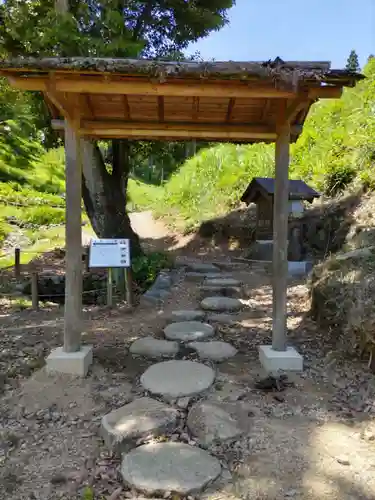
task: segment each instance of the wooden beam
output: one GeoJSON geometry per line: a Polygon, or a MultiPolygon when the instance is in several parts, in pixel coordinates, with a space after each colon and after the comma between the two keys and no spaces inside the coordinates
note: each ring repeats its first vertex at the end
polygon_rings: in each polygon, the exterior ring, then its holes
{"type": "Polygon", "coordinates": [[[164,97],[162,96],[158,96],[158,117],[160,122],[164,122],[164,97]]]}
{"type": "Polygon", "coordinates": [[[296,117],[304,108],[308,108],[309,106],[309,100],[305,99],[301,98],[303,99],[296,99],[290,103],[286,110],[285,115],[285,120],[289,123],[293,123],[296,117]]]}
{"type": "Polygon", "coordinates": [[[164,137],[182,139],[203,138],[201,139],[244,140],[260,139],[269,140],[276,140],[276,132],[271,128],[260,125],[222,125],[198,123],[193,124],[187,123],[128,122],[104,121],[87,121],[82,121],[80,135],[93,136],[107,138],[113,137],[162,138],[164,137]]]}
{"type": "Polygon", "coordinates": [[[226,121],[227,123],[231,121],[232,116],[233,112],[233,109],[235,105],[235,98],[230,98],[227,110],[226,119],[226,121]]]}
{"type": "Polygon", "coordinates": [[[322,87],[310,88],[308,92],[308,97],[310,100],[323,99],[328,98],[326,99],[332,98],[336,99],[341,97],[343,92],[343,88],[341,87],[325,86],[320,86],[322,87]]]}
{"type": "Polygon", "coordinates": [[[71,124],[67,123],[65,129],[66,173],[66,255],[65,259],[66,265],[64,331],[64,352],[75,352],[80,350],[81,340],[82,318],[82,247],[81,206],[82,184],[82,169],[80,145],[80,140],[78,135],[71,124]]]}
{"type": "Polygon", "coordinates": [[[128,121],[131,120],[130,108],[128,99],[126,95],[123,96],[124,112],[124,119],[128,121]]]}
{"type": "MultiPolygon", "coordinates": [[[[109,80],[78,77],[76,79],[59,77],[55,79],[54,84],[57,92],[93,93],[106,94],[117,94],[163,96],[201,97],[246,98],[294,98],[297,94],[292,91],[278,89],[272,86],[259,86],[253,87],[246,83],[239,84],[195,83],[188,82],[174,83],[156,83],[139,79],[135,80],[109,80]]],[[[23,90],[38,91],[45,91],[48,84],[48,78],[30,77],[26,78],[13,76],[8,78],[12,85],[23,90]]]]}
{"type": "Polygon", "coordinates": [[[286,351],[286,345],[287,289],[288,271],[288,221],[289,181],[289,161],[290,139],[291,132],[290,127],[290,123],[286,119],[286,103],[280,102],[278,117],[278,126],[275,153],[275,183],[273,237],[273,307],[272,348],[277,351],[286,351]]]}

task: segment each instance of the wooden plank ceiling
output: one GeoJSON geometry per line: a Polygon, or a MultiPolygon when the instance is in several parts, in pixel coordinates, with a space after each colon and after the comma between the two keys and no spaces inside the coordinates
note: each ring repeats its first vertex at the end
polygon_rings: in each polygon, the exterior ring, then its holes
{"type": "MultiPolygon", "coordinates": [[[[132,75],[111,73],[103,71],[85,72],[67,69],[53,69],[41,71],[34,68],[13,67],[10,63],[5,69],[0,62],[0,73],[8,78],[14,86],[26,90],[43,92],[47,104],[54,118],[68,119],[80,134],[87,137],[177,140],[201,139],[223,141],[255,142],[259,141],[274,142],[281,109],[291,124],[292,140],[296,140],[302,129],[303,123],[311,106],[318,98],[340,98],[343,86],[356,83],[337,77],[328,84],[317,78],[302,79],[295,85],[281,85],[271,78],[224,78],[217,74],[212,78],[169,76],[160,80],[146,74],[132,75]]],[[[306,67],[314,63],[305,63],[306,67]]]]}

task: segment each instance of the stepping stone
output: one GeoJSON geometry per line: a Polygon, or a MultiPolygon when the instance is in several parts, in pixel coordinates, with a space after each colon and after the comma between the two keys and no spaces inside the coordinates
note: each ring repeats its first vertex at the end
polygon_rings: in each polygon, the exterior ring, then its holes
{"type": "Polygon", "coordinates": [[[205,285],[209,286],[224,287],[239,287],[243,284],[240,281],[232,278],[213,278],[209,279],[205,280],[205,285]]]}
{"type": "Polygon", "coordinates": [[[232,297],[241,296],[243,291],[241,287],[234,287],[216,286],[203,284],[199,289],[202,298],[216,296],[232,297]]]}
{"type": "Polygon", "coordinates": [[[122,456],[121,475],[126,484],[148,495],[157,494],[162,496],[169,492],[184,496],[201,492],[207,485],[217,479],[221,473],[221,466],[218,460],[203,450],[186,444],[174,442],[152,443],[141,446],[122,456]]]}
{"type": "Polygon", "coordinates": [[[174,429],[176,425],[179,414],[177,410],[158,401],[147,397],[143,397],[121,407],[109,413],[102,418],[101,427],[101,434],[107,446],[112,450],[119,453],[128,451],[135,446],[137,441],[142,438],[147,439],[154,436],[158,436],[174,429]]]}
{"type": "Polygon", "coordinates": [[[184,342],[188,342],[198,340],[203,340],[209,338],[213,336],[215,332],[214,328],[208,324],[196,321],[187,321],[183,322],[173,323],[164,328],[164,334],[168,340],[176,340],[184,342]]]}
{"type": "Polygon", "coordinates": [[[185,276],[187,280],[192,281],[198,282],[198,281],[210,279],[219,279],[223,277],[229,277],[232,275],[228,274],[226,275],[223,273],[217,272],[213,273],[209,273],[191,272],[187,272],[185,276]]]}
{"type": "Polygon", "coordinates": [[[208,263],[188,263],[187,268],[191,271],[201,273],[218,273],[220,272],[220,268],[212,264],[208,263]]]}
{"type": "Polygon", "coordinates": [[[210,323],[219,323],[228,325],[232,325],[238,322],[238,318],[235,316],[230,314],[220,313],[214,313],[207,316],[207,321],[210,323]]]}
{"type": "Polygon", "coordinates": [[[235,439],[241,436],[246,430],[240,427],[238,420],[231,415],[225,408],[225,406],[208,402],[196,403],[189,412],[187,420],[187,425],[192,435],[197,438],[199,444],[206,447],[213,444],[235,439]]]}
{"type": "Polygon", "coordinates": [[[223,361],[236,355],[237,351],[232,345],[226,342],[218,341],[211,341],[207,342],[192,342],[188,344],[188,347],[195,349],[198,354],[199,358],[206,360],[210,360],[218,362],[223,361]]]}
{"type": "Polygon", "coordinates": [[[170,316],[170,320],[174,322],[193,321],[199,321],[204,319],[205,317],[205,313],[199,310],[180,310],[176,311],[172,311],[172,312],[170,316]]]}
{"type": "Polygon", "coordinates": [[[179,398],[196,395],[210,388],[214,381],[215,377],[215,372],[209,367],[203,364],[186,360],[174,360],[158,363],[153,365],[146,370],[141,377],[140,381],[144,389],[154,394],[161,395],[169,399],[179,398]]]}
{"type": "Polygon", "coordinates": [[[241,302],[238,299],[218,296],[216,297],[207,297],[201,302],[201,306],[203,310],[207,310],[220,312],[231,311],[239,311],[243,306],[241,302]]]}
{"type": "Polygon", "coordinates": [[[146,338],[141,338],[132,343],[129,350],[131,354],[136,355],[145,356],[151,358],[155,358],[172,357],[176,355],[179,349],[178,343],[165,340],[157,339],[150,337],[144,337],[146,338]]]}

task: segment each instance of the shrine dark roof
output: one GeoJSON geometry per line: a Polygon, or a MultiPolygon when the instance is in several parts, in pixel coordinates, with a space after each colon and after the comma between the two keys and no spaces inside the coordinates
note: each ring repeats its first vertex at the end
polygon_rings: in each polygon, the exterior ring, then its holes
{"type": "MultiPolygon", "coordinates": [[[[242,196],[241,201],[248,204],[253,202],[261,192],[264,196],[273,196],[275,192],[275,178],[263,178],[259,177],[257,178],[253,178],[249,185],[242,196]]],[[[294,200],[304,200],[312,202],[314,198],[320,197],[320,194],[301,180],[289,180],[289,199],[294,200]]]]}

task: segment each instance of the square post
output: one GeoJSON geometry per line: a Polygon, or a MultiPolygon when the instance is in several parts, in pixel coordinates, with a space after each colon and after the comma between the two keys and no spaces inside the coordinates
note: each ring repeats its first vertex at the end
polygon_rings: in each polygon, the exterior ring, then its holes
{"type": "Polygon", "coordinates": [[[275,150],[275,184],[273,222],[273,312],[272,335],[272,346],[261,346],[259,352],[260,362],[267,372],[276,374],[280,371],[301,371],[303,367],[303,358],[294,348],[286,346],[287,293],[288,279],[288,227],[289,205],[289,166],[290,144],[290,124],[286,114],[286,103],[281,101],[275,150]]]}
{"type": "Polygon", "coordinates": [[[47,370],[85,376],[92,361],[92,346],[81,346],[82,316],[82,241],[81,206],[82,184],[81,144],[79,135],[69,122],[65,122],[66,187],[66,243],[65,305],[64,318],[64,345],[52,351],[47,360],[47,370]]]}
{"type": "Polygon", "coordinates": [[[272,348],[276,351],[286,351],[286,314],[288,267],[288,238],[289,168],[290,130],[290,125],[287,123],[278,129],[275,150],[275,180],[273,242],[273,325],[272,348]]]}
{"type": "Polygon", "coordinates": [[[64,333],[64,351],[68,353],[80,351],[81,342],[82,316],[82,230],[81,207],[82,179],[82,169],[79,137],[69,123],[66,123],[65,130],[66,178],[66,226],[65,230],[66,240],[66,271],[65,294],[64,333]]]}

